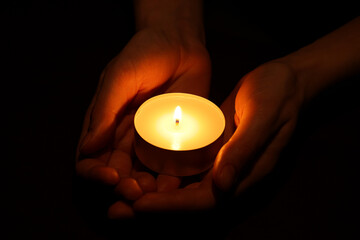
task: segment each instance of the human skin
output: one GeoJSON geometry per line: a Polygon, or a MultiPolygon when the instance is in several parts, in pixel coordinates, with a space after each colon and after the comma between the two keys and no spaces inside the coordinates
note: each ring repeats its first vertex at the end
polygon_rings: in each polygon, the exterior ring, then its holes
{"type": "Polygon", "coordinates": [[[298,115],[304,105],[309,103],[313,97],[330,85],[347,78],[360,72],[360,18],[358,17],[349,23],[307,46],[286,56],[261,65],[243,77],[229,96],[221,106],[226,118],[225,136],[228,140],[220,150],[215,160],[214,166],[202,180],[187,187],[164,193],[149,193],[144,195],[134,203],[134,209],[139,212],[180,211],[197,211],[214,207],[218,201],[218,190],[229,195],[237,196],[252,185],[260,180],[272,170],[276,163],[279,155],[290,137],[296,124],[298,115]]]}
{"type": "Polygon", "coordinates": [[[78,147],[76,169],[79,176],[91,180],[114,186],[114,192],[127,200],[127,202],[120,201],[115,203],[109,210],[109,218],[128,217],[133,216],[133,208],[127,203],[137,199],[145,193],[155,191],[162,192],[177,188],[181,182],[179,178],[162,175],[156,177],[143,170],[140,164],[134,161],[133,143],[134,139],[133,117],[135,112],[141,103],[152,96],[162,93],[173,92],[185,92],[207,97],[210,85],[211,63],[206,49],[202,19],[202,3],[198,0],[176,0],[172,1],[162,0],[137,0],[135,4],[136,26],[137,32],[123,49],[106,67],[101,75],[98,87],[86,114],[78,147]]]}
{"type": "Polygon", "coordinates": [[[188,92],[206,97],[208,93],[210,74],[210,61],[204,45],[204,38],[201,17],[201,1],[150,1],[144,0],[135,2],[137,28],[138,32],[116,58],[110,62],[104,71],[97,91],[85,117],[83,130],[79,144],[77,171],[80,176],[114,186],[114,192],[127,200],[119,200],[110,207],[108,213],[110,218],[132,218],[136,212],[180,211],[186,210],[197,211],[214,207],[217,202],[217,191],[236,196],[270,172],[275,165],[279,154],[291,135],[301,108],[323,89],[339,80],[356,73],[360,68],[360,32],[360,22],[358,17],[336,31],[293,53],[260,66],[243,77],[223,104],[222,109],[226,118],[225,143],[217,155],[214,165],[201,181],[192,183],[182,188],[178,188],[182,179],[163,175],[154,176],[143,170],[139,164],[133,162],[133,116],[138,106],[149,97],[163,92],[188,92]]]}

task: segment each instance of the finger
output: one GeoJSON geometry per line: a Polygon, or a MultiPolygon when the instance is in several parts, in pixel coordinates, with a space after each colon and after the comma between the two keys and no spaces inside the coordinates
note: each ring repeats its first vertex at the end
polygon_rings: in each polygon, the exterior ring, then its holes
{"type": "Polygon", "coordinates": [[[238,124],[235,125],[234,118],[235,115],[236,117],[235,110],[235,99],[240,85],[239,83],[221,105],[221,109],[224,114],[226,123],[225,125],[224,136],[224,142],[227,142],[231,137],[235,131],[238,124]]]}
{"type": "Polygon", "coordinates": [[[128,177],[126,178],[121,178],[119,181],[119,182],[114,190],[115,194],[125,197],[128,200],[132,200],[132,201],[136,200],[142,196],[143,194],[143,192],[141,188],[135,179],[128,177]]]}
{"type": "Polygon", "coordinates": [[[116,129],[115,138],[115,142],[114,146],[116,149],[120,149],[124,151],[129,153],[131,152],[134,136],[134,118],[135,112],[131,112],[123,116],[116,129]]]}
{"type": "Polygon", "coordinates": [[[211,186],[203,187],[205,186],[194,187],[179,189],[169,192],[164,192],[150,193],[146,194],[136,201],[133,206],[135,211],[144,212],[168,212],[191,211],[195,211],[206,210],[214,207],[216,202],[211,186]]]}
{"type": "Polygon", "coordinates": [[[194,182],[196,183],[192,183],[186,186],[185,188],[194,189],[194,188],[198,188],[201,184],[201,182],[194,182]]]}
{"type": "Polygon", "coordinates": [[[181,180],[179,177],[171,176],[167,175],[159,174],[156,180],[157,186],[157,191],[160,192],[166,192],[171,191],[176,189],[180,186],[181,180]]]}
{"type": "Polygon", "coordinates": [[[239,124],[234,133],[227,143],[220,149],[215,161],[213,174],[215,184],[223,191],[229,191],[236,182],[240,174],[241,174],[248,169],[244,167],[249,167],[257,154],[262,151],[265,144],[272,137],[279,127],[278,117],[274,114],[264,115],[263,111],[259,110],[255,111],[255,106],[248,103],[246,111],[237,114],[240,120],[239,124]]]}
{"type": "Polygon", "coordinates": [[[128,153],[126,153],[121,150],[117,150],[115,149],[112,153],[109,160],[108,165],[108,167],[110,167],[114,169],[118,172],[119,177],[123,178],[125,177],[129,177],[131,172],[132,164],[132,160],[128,153]]]}
{"type": "Polygon", "coordinates": [[[133,114],[127,114],[122,120],[117,127],[116,132],[114,148],[108,162],[108,166],[115,168],[118,172],[120,177],[129,177],[131,173],[132,165],[131,151],[134,137],[133,123],[133,114]]]}
{"type": "Polygon", "coordinates": [[[131,206],[126,203],[122,201],[117,201],[109,207],[108,212],[108,218],[113,219],[129,219],[134,218],[135,215],[133,210],[131,206]]]}
{"type": "Polygon", "coordinates": [[[143,193],[154,192],[157,190],[157,186],[155,178],[149,173],[147,172],[135,172],[137,173],[133,173],[132,177],[134,177],[142,190],[143,193]]]}
{"type": "Polygon", "coordinates": [[[98,94],[95,96],[94,105],[90,114],[90,121],[87,133],[82,143],[81,150],[85,152],[101,148],[107,143],[113,132],[116,118],[122,114],[122,113],[130,103],[139,102],[143,101],[152,94],[154,90],[166,82],[174,73],[176,69],[178,61],[170,54],[168,50],[154,45],[146,46],[150,43],[145,40],[139,34],[134,36],[128,44],[117,57],[110,62],[106,68],[103,75],[104,80],[99,86],[98,94]],[[144,51],[139,51],[140,47],[144,51]]]}
{"type": "Polygon", "coordinates": [[[96,159],[85,159],[78,162],[77,161],[76,167],[76,171],[78,175],[86,179],[92,180],[96,181],[101,182],[107,185],[116,185],[119,180],[119,176],[116,170],[110,167],[107,167],[105,163],[96,159]]]}
{"type": "Polygon", "coordinates": [[[80,151],[85,154],[88,154],[98,150],[105,146],[109,141],[114,131],[116,119],[122,112],[126,106],[137,93],[136,85],[131,87],[130,81],[126,81],[123,79],[133,79],[133,73],[125,63],[122,63],[115,67],[114,63],[110,63],[103,75],[104,80],[99,83],[98,92],[94,97],[92,107],[89,112],[88,123],[88,128],[80,147],[80,151]],[[124,89],[126,89],[126,93],[124,93],[124,89]]]}
{"type": "MultiPolygon", "coordinates": [[[[93,109],[95,103],[95,99],[97,99],[98,91],[99,93],[99,88],[97,88],[96,92],[93,98],[92,99],[90,104],[86,112],[83,122],[82,130],[80,136],[79,142],[77,147],[76,158],[78,160],[81,152],[81,149],[83,145],[84,139],[88,131],[90,123],[90,116],[93,109]]],[[[101,76],[99,81],[99,85],[101,84],[103,80],[103,76],[101,76]]]]}
{"type": "Polygon", "coordinates": [[[239,194],[254,184],[259,181],[272,171],[275,165],[282,150],[287,143],[295,126],[295,121],[287,123],[281,130],[280,130],[278,134],[264,152],[256,163],[248,176],[239,183],[236,190],[236,194],[239,194]]]}

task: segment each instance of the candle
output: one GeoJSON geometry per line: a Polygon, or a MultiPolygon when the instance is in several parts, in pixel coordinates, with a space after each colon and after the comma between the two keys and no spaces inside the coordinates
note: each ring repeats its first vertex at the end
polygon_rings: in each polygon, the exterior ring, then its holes
{"type": "Polygon", "coordinates": [[[142,104],[137,111],[134,118],[134,123],[136,132],[135,139],[135,151],[137,156],[142,163],[150,169],[159,173],[177,176],[185,176],[194,175],[202,172],[211,167],[216,153],[214,149],[218,150],[218,145],[222,143],[222,136],[225,126],[225,119],[223,113],[215,104],[204,98],[195,95],[183,93],[168,93],[153,97],[142,104]]]}

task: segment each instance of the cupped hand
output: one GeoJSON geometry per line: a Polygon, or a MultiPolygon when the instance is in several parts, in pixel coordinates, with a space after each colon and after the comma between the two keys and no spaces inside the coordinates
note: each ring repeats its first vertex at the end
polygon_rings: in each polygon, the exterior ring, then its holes
{"type": "Polygon", "coordinates": [[[135,211],[182,211],[186,210],[197,211],[214,207],[219,198],[219,193],[225,192],[229,194],[237,195],[261,179],[272,170],[276,163],[282,149],[286,144],[290,137],[296,124],[297,118],[303,99],[303,88],[291,70],[285,63],[269,62],[257,68],[242,78],[234,90],[221,106],[226,118],[226,127],[224,135],[226,142],[220,150],[217,156],[213,167],[201,181],[192,183],[186,187],[163,193],[149,193],[144,195],[135,202],[134,207],[135,211]]]}
{"type": "Polygon", "coordinates": [[[213,176],[214,181],[217,187],[223,191],[227,191],[234,190],[237,195],[261,179],[271,171],[275,165],[282,150],[290,138],[295,127],[300,109],[303,102],[303,86],[297,79],[295,74],[288,65],[278,62],[270,62],[259,67],[245,76],[238,84],[238,90],[236,94],[231,94],[224,104],[224,110],[229,116],[233,116],[233,124],[228,127],[226,134],[230,137],[228,141],[219,152],[214,165],[213,176]],[[234,102],[235,106],[230,105],[234,102]]]}
{"type": "Polygon", "coordinates": [[[208,54],[202,42],[194,38],[188,38],[175,32],[169,33],[154,29],[145,29],[138,32],[118,55],[110,62],[102,73],[98,87],[86,114],[78,147],[78,153],[76,168],[78,175],[86,179],[90,179],[114,186],[114,191],[122,197],[125,201],[116,202],[109,210],[109,216],[114,218],[121,217],[129,217],[133,216],[133,211],[127,201],[134,201],[147,192],[158,191],[166,191],[179,186],[179,179],[172,177],[159,176],[157,180],[149,173],[140,169],[134,161],[133,141],[134,135],[133,118],[137,109],[142,102],[154,95],[169,92],[187,92],[205,97],[208,95],[210,80],[210,62],[208,54]]]}

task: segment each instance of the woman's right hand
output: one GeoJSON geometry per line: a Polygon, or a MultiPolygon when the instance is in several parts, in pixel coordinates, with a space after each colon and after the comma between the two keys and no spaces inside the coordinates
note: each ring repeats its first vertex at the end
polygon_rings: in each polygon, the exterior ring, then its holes
{"type": "MultiPolygon", "coordinates": [[[[83,128],[78,147],[77,174],[85,178],[116,186],[114,191],[126,199],[133,201],[137,199],[144,193],[159,189],[168,190],[177,187],[180,182],[179,178],[159,176],[157,180],[149,173],[140,170],[135,168],[133,147],[134,133],[133,120],[135,112],[141,103],[154,95],[169,92],[185,92],[207,97],[210,85],[210,61],[208,53],[201,39],[183,35],[177,32],[167,32],[156,29],[144,29],[138,32],[118,55],[107,65],[101,76],[98,88],[85,116],[83,128]]],[[[109,210],[109,217],[127,217],[133,214],[131,207],[123,202],[117,202],[109,210]]]]}

